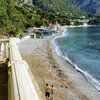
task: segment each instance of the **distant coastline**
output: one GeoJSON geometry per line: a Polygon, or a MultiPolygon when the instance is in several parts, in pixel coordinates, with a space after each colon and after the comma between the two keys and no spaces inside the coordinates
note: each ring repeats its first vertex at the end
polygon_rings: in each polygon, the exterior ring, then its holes
{"type": "Polygon", "coordinates": [[[98,26],[100,25],[91,25],[85,24],[87,25],[77,25],[79,26],[72,25],[68,25],[65,27],[89,27],[98,26]]]}

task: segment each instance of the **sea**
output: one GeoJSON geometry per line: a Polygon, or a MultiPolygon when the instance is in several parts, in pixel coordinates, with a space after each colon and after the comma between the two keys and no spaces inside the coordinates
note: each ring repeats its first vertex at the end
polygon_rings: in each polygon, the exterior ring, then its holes
{"type": "Polygon", "coordinates": [[[62,59],[64,59],[72,65],[76,71],[80,72],[85,77],[88,82],[92,85],[99,91],[100,91],[100,26],[93,26],[89,27],[85,26],[87,27],[65,27],[63,28],[63,32],[61,36],[55,37],[55,39],[53,41],[54,46],[56,47],[55,49],[57,53],[58,56],[62,57],[62,59]]]}

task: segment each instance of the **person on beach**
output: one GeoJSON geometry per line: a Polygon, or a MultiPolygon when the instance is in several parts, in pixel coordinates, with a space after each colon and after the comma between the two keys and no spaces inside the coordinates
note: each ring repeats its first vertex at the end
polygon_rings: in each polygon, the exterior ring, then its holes
{"type": "Polygon", "coordinates": [[[45,89],[45,94],[46,100],[49,100],[50,96],[50,86],[49,88],[48,84],[46,84],[45,89]]]}
{"type": "Polygon", "coordinates": [[[54,87],[55,86],[51,85],[50,90],[51,96],[51,100],[55,99],[54,98],[54,87]]]}

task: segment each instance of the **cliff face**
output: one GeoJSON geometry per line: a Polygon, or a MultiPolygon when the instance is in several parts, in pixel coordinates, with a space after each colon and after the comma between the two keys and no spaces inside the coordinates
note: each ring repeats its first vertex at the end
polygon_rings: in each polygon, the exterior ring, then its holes
{"type": "Polygon", "coordinates": [[[16,0],[18,1],[31,4],[34,3],[36,3],[34,4],[38,7],[39,5],[40,9],[42,5],[42,9],[44,6],[44,8],[48,9],[51,8],[49,9],[53,8],[51,9],[66,11],[66,9],[69,10],[71,9],[72,11],[73,7],[76,9],[78,8],[79,9],[86,12],[91,13],[95,13],[100,14],[100,0],[16,0]]]}
{"type": "Polygon", "coordinates": [[[79,8],[84,11],[91,13],[96,13],[100,14],[100,0],[75,0],[74,4],[79,8]]]}
{"type": "Polygon", "coordinates": [[[73,9],[73,6],[76,10],[77,8],[82,10],[83,11],[90,13],[95,13],[100,14],[100,0],[31,0],[34,1],[39,1],[43,2],[43,3],[51,6],[52,7],[56,8],[58,11],[60,9],[64,11],[67,9],[69,9],[67,10],[73,9]]]}

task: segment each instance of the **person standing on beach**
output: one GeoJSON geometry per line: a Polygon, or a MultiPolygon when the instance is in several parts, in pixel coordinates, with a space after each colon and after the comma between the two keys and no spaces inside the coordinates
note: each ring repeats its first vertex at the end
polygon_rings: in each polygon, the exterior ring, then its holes
{"type": "Polygon", "coordinates": [[[46,100],[49,100],[50,96],[50,86],[49,88],[48,84],[46,84],[45,89],[45,94],[46,100]]]}
{"type": "Polygon", "coordinates": [[[50,90],[51,96],[51,100],[55,99],[54,98],[54,87],[55,86],[51,85],[50,90]]]}

